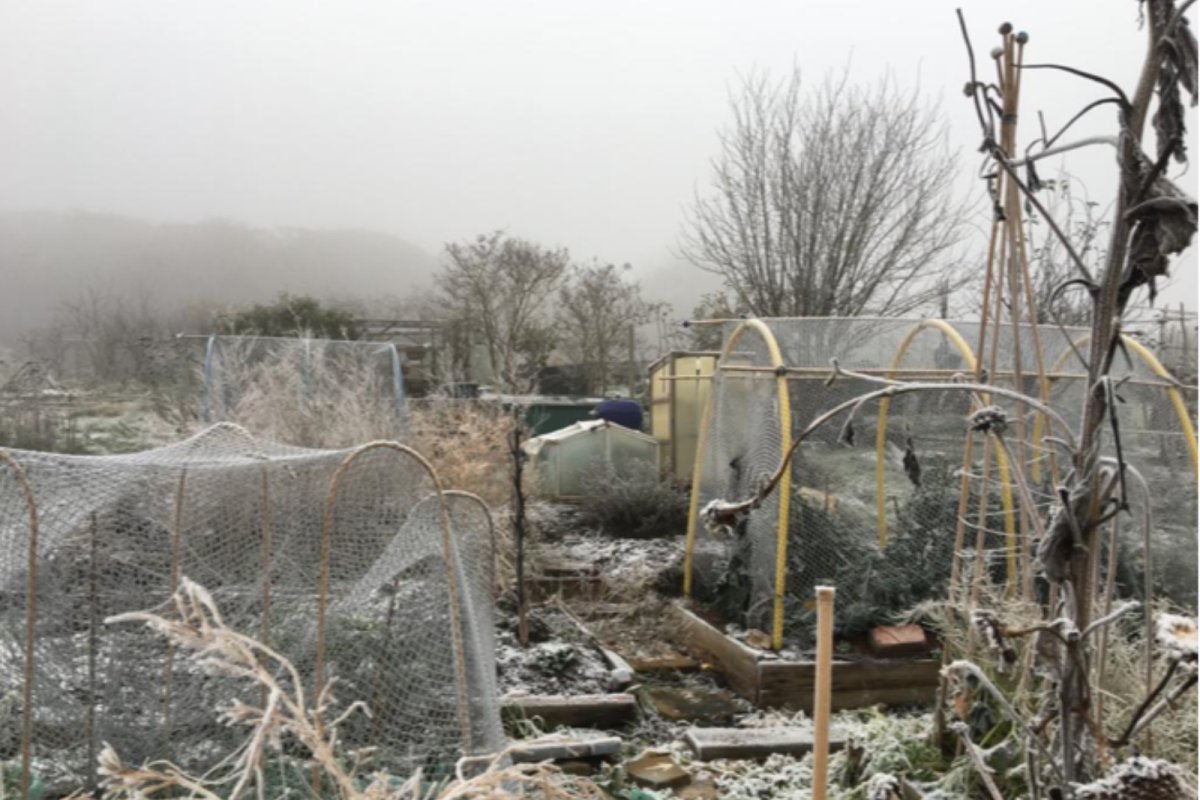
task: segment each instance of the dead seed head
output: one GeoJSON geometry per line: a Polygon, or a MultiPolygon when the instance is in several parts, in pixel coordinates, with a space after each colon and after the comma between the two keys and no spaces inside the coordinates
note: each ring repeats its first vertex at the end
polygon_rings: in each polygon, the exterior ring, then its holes
{"type": "Polygon", "coordinates": [[[1195,619],[1180,615],[1163,613],[1157,616],[1156,625],[1156,639],[1161,646],[1184,660],[1196,661],[1198,652],[1197,637],[1197,623],[1195,619]]]}
{"type": "Polygon", "coordinates": [[[999,435],[1005,432],[1008,424],[1006,412],[998,406],[993,405],[979,409],[968,417],[968,425],[971,431],[990,432],[999,435]]]}

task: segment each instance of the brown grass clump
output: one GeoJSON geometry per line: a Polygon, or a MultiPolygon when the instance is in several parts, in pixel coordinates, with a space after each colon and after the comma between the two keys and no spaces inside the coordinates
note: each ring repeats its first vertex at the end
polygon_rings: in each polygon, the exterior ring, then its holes
{"type": "MultiPolygon", "coordinates": [[[[226,420],[239,424],[259,437],[298,446],[329,449],[347,448],[375,440],[397,440],[414,447],[433,463],[444,487],[473,492],[492,506],[504,505],[510,497],[507,437],[513,425],[512,415],[498,406],[467,400],[439,397],[411,400],[402,413],[396,407],[391,375],[381,361],[336,349],[304,357],[303,340],[275,342],[269,358],[254,350],[255,340],[232,340],[226,344],[220,380],[229,386],[230,406],[213,409],[226,420]]],[[[214,404],[224,397],[223,386],[214,388],[214,404]]]]}
{"type": "Polygon", "coordinates": [[[514,423],[513,416],[498,406],[473,401],[444,398],[427,398],[411,404],[409,425],[403,439],[424,455],[433,465],[445,488],[473,492],[494,508],[505,504],[510,500],[511,482],[508,438],[514,423]]]}
{"type": "Polygon", "coordinates": [[[400,438],[405,423],[396,408],[391,377],[380,359],[364,358],[350,351],[325,350],[314,344],[315,352],[306,351],[304,340],[265,342],[253,339],[230,339],[225,343],[219,385],[213,387],[214,410],[221,418],[243,426],[260,437],[298,446],[329,449],[342,448],[374,440],[400,438]],[[227,386],[230,406],[223,406],[227,386]],[[265,347],[273,348],[267,353],[260,352],[265,347]]]}
{"type": "Polygon", "coordinates": [[[285,657],[254,639],[227,628],[210,593],[185,577],[172,599],[170,617],[150,612],[133,612],[109,618],[106,623],[143,622],[211,670],[257,684],[262,690],[262,704],[257,706],[235,700],[217,713],[223,724],[248,730],[245,741],[204,776],[191,775],[170,761],[155,761],[139,766],[127,765],[107,742],[97,760],[104,796],[115,798],[142,798],[185,795],[213,800],[238,797],[251,791],[266,800],[265,762],[271,753],[279,753],[285,734],[302,744],[321,796],[347,800],[488,800],[604,798],[603,792],[590,780],[563,774],[549,764],[506,765],[505,752],[486,761],[484,771],[470,778],[463,776],[463,765],[480,759],[460,760],[457,778],[431,786],[424,783],[420,773],[400,779],[382,772],[366,774],[371,752],[339,753],[338,727],[356,713],[371,714],[363,703],[354,703],[333,717],[332,679],[317,698],[308,698],[298,671],[285,657]]]}
{"type": "MultiPolygon", "coordinates": [[[[1001,631],[1032,630],[1045,621],[1039,605],[1005,597],[1003,588],[983,581],[973,625],[963,611],[970,605],[964,596],[956,603],[929,603],[912,613],[937,627],[946,647],[956,657],[972,658],[984,674],[1009,698],[1013,707],[1028,711],[1031,719],[1039,705],[1041,690],[1030,677],[1037,655],[1034,637],[994,640],[977,620],[992,619],[1001,631]]],[[[1096,670],[1093,689],[1106,743],[1117,739],[1149,691],[1146,668],[1143,609],[1136,608],[1112,625],[1105,642],[1103,669],[1096,670]]],[[[1151,737],[1139,736],[1134,744],[1156,757],[1178,765],[1194,764],[1198,740],[1198,707],[1192,694],[1154,718],[1151,737]]],[[[1161,645],[1156,648],[1152,674],[1154,683],[1163,675],[1176,655],[1161,645]]],[[[1166,602],[1153,605],[1149,615],[1154,619],[1185,620],[1165,613],[1166,602]]],[[[1103,748],[1105,762],[1113,763],[1125,754],[1119,750],[1103,748]]],[[[959,697],[957,701],[966,701],[960,712],[981,696],[973,694],[971,698],[959,697]]]]}

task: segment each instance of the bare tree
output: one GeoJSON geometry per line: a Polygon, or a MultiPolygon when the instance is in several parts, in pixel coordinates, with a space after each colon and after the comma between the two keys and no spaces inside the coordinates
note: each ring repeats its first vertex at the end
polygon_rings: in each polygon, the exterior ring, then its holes
{"type": "Polygon", "coordinates": [[[583,366],[588,392],[606,392],[610,383],[613,364],[633,341],[636,329],[652,320],[661,305],[643,300],[639,284],[626,282],[622,277],[622,272],[629,269],[628,263],[619,270],[616,266],[595,264],[587,267],[575,267],[570,281],[559,289],[559,312],[561,344],[567,355],[583,366]]]}
{"type": "MultiPolygon", "coordinates": [[[[441,301],[449,318],[458,323],[460,350],[476,340],[486,348],[491,367],[499,384],[508,390],[528,390],[535,384],[537,372],[553,349],[556,340],[547,304],[562,283],[570,262],[566,249],[550,249],[497,231],[471,241],[447,244],[448,261],[436,281],[441,301]]],[[[461,352],[451,360],[466,363],[461,352]]]]}
{"type": "Polygon", "coordinates": [[[733,124],[720,133],[720,152],[713,162],[712,195],[696,198],[681,238],[682,254],[695,265],[722,276],[741,304],[761,316],[849,316],[867,314],[902,314],[937,301],[936,279],[955,266],[951,251],[960,238],[961,207],[950,194],[957,164],[945,145],[945,132],[938,107],[921,103],[916,92],[904,93],[886,76],[872,88],[852,85],[846,71],[803,96],[798,69],[778,84],[762,73],[751,75],[731,101],[733,124]]]}
{"type": "Polygon", "coordinates": [[[150,296],[143,291],[130,301],[89,286],[74,299],[61,302],[59,313],[60,324],[77,343],[83,354],[92,379],[100,383],[124,383],[137,379],[152,384],[150,350],[155,341],[162,338],[166,333],[165,315],[156,309],[150,296]]]}
{"type": "Polygon", "coordinates": [[[720,325],[702,323],[707,320],[727,320],[746,316],[747,308],[738,299],[723,291],[705,293],[693,309],[688,325],[691,335],[690,345],[697,350],[720,350],[723,342],[723,331],[720,325]]]}

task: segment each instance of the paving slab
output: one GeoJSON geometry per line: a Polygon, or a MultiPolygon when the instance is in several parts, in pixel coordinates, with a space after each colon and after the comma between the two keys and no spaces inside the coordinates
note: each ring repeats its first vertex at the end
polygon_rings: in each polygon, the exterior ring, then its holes
{"type": "Polygon", "coordinates": [[[698,688],[679,686],[656,686],[646,689],[647,694],[657,713],[665,719],[678,722],[701,722],[718,725],[731,723],[734,716],[743,712],[743,708],[729,691],[718,688],[698,688]]]}
{"type": "Polygon", "coordinates": [[[507,717],[541,718],[545,725],[552,727],[595,727],[607,729],[623,725],[631,721],[637,714],[637,701],[633,695],[626,693],[599,695],[531,695],[507,698],[502,703],[502,714],[507,717]]]}
{"type": "MultiPolygon", "coordinates": [[[[707,728],[693,727],[684,734],[683,740],[695,753],[698,759],[704,761],[719,759],[759,759],[778,753],[797,757],[812,751],[813,745],[813,731],[811,726],[778,726],[762,728],[707,728]]],[[[830,731],[830,750],[835,751],[844,747],[846,736],[835,728],[830,731]]]]}
{"type": "Polygon", "coordinates": [[[509,749],[508,753],[515,763],[534,763],[548,760],[561,761],[614,756],[619,752],[622,741],[618,736],[598,736],[590,738],[573,738],[547,737],[521,742],[509,749]]]}

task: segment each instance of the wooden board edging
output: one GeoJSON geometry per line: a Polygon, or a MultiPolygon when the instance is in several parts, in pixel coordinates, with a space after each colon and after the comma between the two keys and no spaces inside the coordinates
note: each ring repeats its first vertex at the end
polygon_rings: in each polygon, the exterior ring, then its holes
{"type": "MultiPolygon", "coordinates": [[[[811,711],[815,678],[815,661],[760,660],[760,652],[727,635],[679,602],[670,607],[683,644],[715,665],[738,694],[762,708],[781,707],[811,711]]],[[[832,680],[832,708],[837,709],[859,708],[878,704],[893,705],[915,705],[932,703],[935,699],[940,663],[934,659],[866,659],[858,661],[834,661],[832,680]]]]}
{"type": "Polygon", "coordinates": [[[687,609],[680,603],[674,603],[669,607],[679,630],[682,644],[715,664],[726,678],[733,690],[752,703],[758,703],[759,672],[758,653],[744,644],[727,636],[702,618],[687,609]]]}

